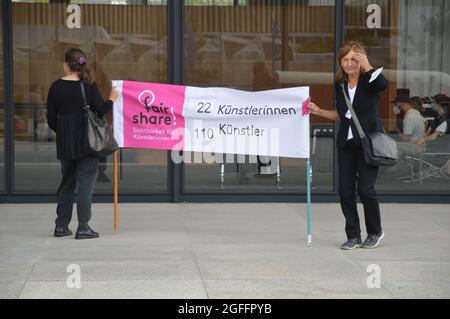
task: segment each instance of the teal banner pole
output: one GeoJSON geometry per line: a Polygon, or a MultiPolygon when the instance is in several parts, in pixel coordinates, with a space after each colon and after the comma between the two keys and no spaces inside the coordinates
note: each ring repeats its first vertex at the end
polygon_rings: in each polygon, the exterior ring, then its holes
{"type": "Polygon", "coordinates": [[[307,191],[307,245],[311,247],[312,241],[312,236],[311,215],[311,171],[310,158],[306,158],[306,171],[307,191]]]}

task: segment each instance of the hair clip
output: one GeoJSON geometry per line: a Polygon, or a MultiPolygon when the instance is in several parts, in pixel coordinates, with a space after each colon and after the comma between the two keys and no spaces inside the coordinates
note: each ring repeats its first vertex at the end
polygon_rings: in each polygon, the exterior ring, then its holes
{"type": "Polygon", "coordinates": [[[79,61],[77,62],[81,65],[87,64],[85,63],[87,62],[85,57],[80,57],[79,61]]]}

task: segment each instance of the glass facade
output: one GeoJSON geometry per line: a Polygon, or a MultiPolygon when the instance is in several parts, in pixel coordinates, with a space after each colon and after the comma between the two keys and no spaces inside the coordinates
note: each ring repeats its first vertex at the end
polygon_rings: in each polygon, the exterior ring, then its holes
{"type": "MultiPolygon", "coordinates": [[[[377,190],[380,195],[419,196],[448,196],[450,192],[450,137],[449,126],[450,66],[450,43],[445,35],[450,32],[450,2],[443,0],[292,0],[288,1],[264,0],[143,0],[19,1],[2,1],[2,16],[7,11],[11,19],[2,19],[0,36],[2,68],[0,78],[0,196],[13,196],[54,195],[60,179],[60,167],[56,157],[55,134],[48,128],[45,117],[47,93],[52,82],[63,76],[62,63],[64,52],[70,47],[79,47],[86,52],[102,94],[106,98],[112,80],[134,80],[148,82],[169,83],[176,56],[182,56],[182,66],[174,73],[181,74],[183,84],[202,87],[219,86],[255,91],[308,85],[315,104],[334,110],[334,79],[338,46],[344,41],[357,40],[364,43],[371,65],[383,68],[390,85],[381,95],[380,112],[386,131],[398,141],[401,152],[401,162],[398,166],[380,169],[377,190]],[[182,34],[176,35],[183,42],[177,55],[171,54],[170,44],[173,40],[169,28],[179,23],[182,34]],[[393,112],[395,98],[399,94],[417,98],[398,115],[393,112]],[[413,138],[406,134],[412,124],[425,132],[419,137],[413,138]],[[409,108],[420,113],[423,120],[410,123],[408,112],[409,108]],[[12,110],[10,126],[5,125],[5,109],[12,110]],[[4,34],[9,34],[12,39],[3,47],[4,34]],[[6,101],[4,91],[10,89],[13,95],[6,101]],[[10,83],[3,78],[13,78],[10,83]]],[[[121,195],[138,195],[150,198],[162,195],[187,200],[192,196],[253,195],[262,199],[306,194],[305,159],[238,156],[223,156],[225,164],[215,164],[186,162],[178,166],[170,163],[170,153],[165,151],[124,149],[119,151],[119,189],[121,195]]],[[[337,194],[335,148],[336,124],[312,115],[311,120],[311,155],[313,195],[333,196],[337,194]]],[[[112,156],[101,160],[99,168],[104,174],[95,187],[96,195],[112,195],[112,156]]],[[[193,161],[200,154],[184,154],[193,161]]],[[[304,200],[304,196],[296,196],[297,200],[304,200]]]]}
{"type": "MultiPolygon", "coordinates": [[[[14,81],[14,192],[19,193],[54,193],[60,178],[59,162],[55,159],[55,134],[46,124],[46,102],[48,89],[53,81],[63,76],[62,61],[66,50],[72,47],[80,47],[87,55],[88,61],[95,71],[96,81],[102,94],[106,97],[111,87],[111,80],[122,79],[149,82],[167,82],[167,31],[166,6],[160,1],[97,1],[85,1],[77,2],[72,6],[67,2],[34,3],[29,1],[14,1],[12,7],[12,18],[14,81]]],[[[158,150],[137,150],[125,149],[120,151],[120,183],[121,193],[160,193],[168,192],[167,169],[167,152],[158,150]]],[[[112,190],[112,156],[100,160],[99,168],[100,178],[96,186],[96,192],[110,194],[112,190]]]]}
{"type": "MultiPolygon", "coordinates": [[[[3,22],[0,26],[0,63],[1,67],[0,72],[0,193],[4,192],[5,180],[5,167],[4,163],[5,159],[5,121],[4,90],[4,79],[3,46],[3,22]]],[[[0,12],[1,21],[3,21],[3,12],[0,12]]]]}
{"type": "Polygon", "coordinates": [[[389,89],[382,93],[380,111],[385,129],[397,140],[401,156],[399,165],[389,168],[381,168],[377,186],[378,193],[431,194],[450,194],[450,161],[449,102],[444,99],[439,103],[438,95],[450,95],[450,43],[447,38],[450,27],[450,3],[446,1],[408,0],[387,0],[371,1],[365,0],[355,1],[346,1],[345,40],[356,39],[366,44],[367,53],[373,65],[384,67],[384,73],[390,82],[389,89]],[[413,110],[396,115],[393,111],[393,101],[400,91],[410,97],[419,97],[415,104],[411,104],[413,110]],[[404,126],[411,126],[418,131],[425,131],[426,143],[424,144],[413,137],[405,138],[408,129],[404,126]],[[414,108],[418,110],[423,120],[409,123],[414,108]],[[436,134],[436,126],[444,128],[441,133],[436,134]],[[369,9],[373,12],[371,17],[364,13],[369,9]],[[380,26],[367,28],[379,22],[380,26]]]}
{"type": "MultiPolygon", "coordinates": [[[[334,5],[319,6],[307,4],[307,1],[289,1],[285,6],[278,2],[247,1],[245,5],[237,5],[232,1],[215,4],[197,6],[195,1],[187,1],[185,9],[185,83],[194,86],[220,86],[255,91],[309,85],[311,96],[316,97],[318,103],[332,107],[333,95],[334,48],[335,36],[335,10],[334,5]]],[[[305,159],[245,157],[241,156],[234,159],[234,163],[216,164],[185,164],[185,190],[196,192],[235,192],[266,193],[305,192],[306,177],[305,172],[305,159]],[[222,171],[224,176],[220,178],[222,171]]],[[[315,172],[313,182],[317,192],[333,192],[333,134],[322,133],[323,138],[314,140],[312,161],[315,172]]],[[[327,127],[333,128],[332,124],[318,120],[312,128],[315,133],[317,128],[328,131],[327,127]]]]}

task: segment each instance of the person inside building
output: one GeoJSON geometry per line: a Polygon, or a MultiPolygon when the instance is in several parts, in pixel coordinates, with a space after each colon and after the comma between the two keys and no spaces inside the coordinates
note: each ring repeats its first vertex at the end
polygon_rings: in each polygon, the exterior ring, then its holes
{"type": "Polygon", "coordinates": [[[430,142],[435,140],[446,133],[448,128],[447,119],[447,113],[444,109],[444,105],[450,105],[450,98],[444,94],[440,94],[434,97],[434,102],[432,105],[432,110],[434,114],[434,119],[430,123],[429,127],[425,133],[418,139],[417,144],[426,144],[430,142]]]}
{"type": "Polygon", "coordinates": [[[424,100],[423,98],[418,96],[413,96],[415,97],[411,97],[410,99],[412,103],[412,107],[417,110],[421,114],[424,119],[425,129],[426,130],[428,129],[430,124],[426,118],[426,110],[424,106],[424,100]]]}
{"type": "Polygon", "coordinates": [[[409,89],[406,94],[402,94],[399,89],[397,96],[390,102],[395,104],[393,110],[394,114],[403,118],[402,124],[403,128],[402,130],[397,127],[398,136],[401,141],[411,143],[416,143],[419,139],[425,132],[425,119],[422,115],[417,109],[413,100],[409,96],[409,89]]]}
{"type": "Polygon", "coordinates": [[[410,89],[398,89],[396,97],[389,103],[394,103],[393,112],[400,121],[397,126],[393,131],[398,134],[394,135],[397,140],[397,145],[399,158],[399,162],[395,165],[385,169],[384,174],[388,174],[394,178],[411,178],[411,167],[413,167],[415,159],[420,158],[420,154],[425,151],[424,145],[418,145],[418,142],[425,132],[427,122],[419,110],[420,109],[414,100],[410,98],[410,89]]]}

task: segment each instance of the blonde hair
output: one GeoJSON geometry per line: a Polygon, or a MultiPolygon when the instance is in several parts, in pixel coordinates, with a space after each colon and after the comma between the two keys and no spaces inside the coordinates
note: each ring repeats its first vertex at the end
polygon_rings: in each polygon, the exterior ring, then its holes
{"type": "Polygon", "coordinates": [[[346,56],[350,51],[352,51],[366,55],[366,52],[364,47],[362,43],[358,41],[350,41],[346,43],[345,43],[343,47],[340,49],[338,58],[338,62],[339,68],[336,77],[336,81],[340,84],[344,83],[344,82],[348,77],[343,68],[341,62],[342,58],[346,56]]]}

